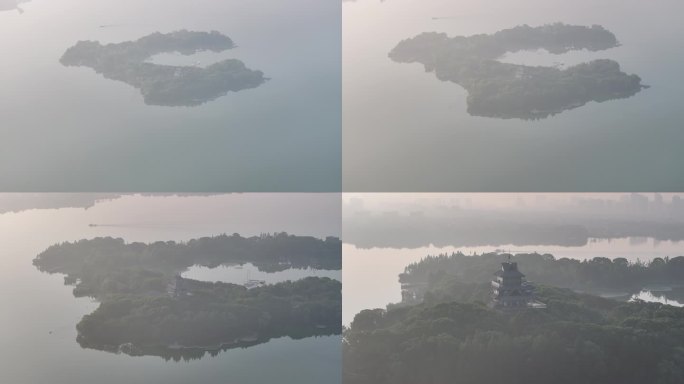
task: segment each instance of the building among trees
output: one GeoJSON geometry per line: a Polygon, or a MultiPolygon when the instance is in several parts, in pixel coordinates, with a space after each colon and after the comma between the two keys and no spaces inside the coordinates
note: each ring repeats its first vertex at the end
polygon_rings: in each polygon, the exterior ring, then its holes
{"type": "Polygon", "coordinates": [[[493,308],[502,309],[540,308],[544,308],[545,305],[534,300],[534,285],[525,280],[525,275],[519,271],[517,262],[510,262],[510,254],[507,262],[501,262],[501,269],[495,273],[495,277],[492,283],[493,292],[492,293],[492,302],[491,304],[493,308]]]}

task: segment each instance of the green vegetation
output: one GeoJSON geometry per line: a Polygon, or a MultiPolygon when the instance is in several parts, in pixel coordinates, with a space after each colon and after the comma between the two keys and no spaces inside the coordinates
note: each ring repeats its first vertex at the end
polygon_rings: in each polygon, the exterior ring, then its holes
{"type": "Polygon", "coordinates": [[[628,75],[621,71],[618,63],[611,60],[596,60],[563,69],[552,67],[529,66],[503,63],[496,60],[506,53],[525,50],[544,49],[555,54],[582,49],[593,51],[608,49],[619,45],[614,35],[600,26],[584,27],[557,23],[534,28],[526,25],[500,31],[491,35],[462,36],[450,38],[444,33],[425,33],[399,43],[389,54],[392,60],[404,63],[422,62],[427,72],[434,72],[440,80],[454,82],[464,87],[469,93],[467,101],[469,115],[503,118],[538,119],[548,117],[563,111],[579,107],[591,101],[602,102],[607,100],[630,97],[642,89],[641,79],[636,75],[628,75]]]}
{"type": "Polygon", "coordinates": [[[237,284],[202,282],[178,277],[179,273],[193,265],[215,267],[222,264],[251,263],[264,271],[279,271],[291,268],[341,269],[341,241],[334,237],[322,239],[278,233],[246,238],[237,234],[202,238],[186,242],[126,243],[121,239],[99,238],[51,246],[35,258],[34,263],[40,271],[65,274],[65,284],[75,285],[74,295],[94,297],[102,302],[96,311],[84,317],[78,325],[78,340],[81,346],[134,355],[154,355],[176,359],[199,358],[207,352],[215,353],[228,348],[242,347],[265,342],[272,338],[286,336],[297,338],[319,335],[339,334],[341,330],[341,283],[335,280],[311,277],[293,282],[286,282],[249,289],[237,284]]]}
{"type": "Polygon", "coordinates": [[[145,61],[158,53],[177,52],[187,56],[205,50],[219,52],[234,48],[233,40],[215,31],[209,33],[183,30],[166,34],[154,33],[134,41],[105,45],[92,41],[80,41],[65,52],[60,61],[63,65],[90,67],[106,78],[124,82],[140,90],[146,104],[168,106],[196,106],[224,95],[229,91],[237,91],[257,87],[265,81],[262,71],[249,70],[241,61],[234,59],[224,60],[206,67],[159,65],[145,61]]]}
{"type": "Polygon", "coordinates": [[[164,292],[167,284],[171,283],[173,276],[194,265],[213,268],[223,264],[253,263],[261,271],[274,272],[294,268],[304,269],[308,268],[332,270],[341,270],[341,241],[335,237],[329,237],[323,240],[312,237],[289,235],[285,233],[246,238],[236,234],[201,238],[182,243],[170,241],[147,244],[139,243],[125,243],[123,239],[101,238],[53,245],[37,256],[33,263],[39,270],[50,273],[61,273],[66,275],[65,282],[77,285],[73,292],[77,296],[89,296],[97,298],[112,294],[144,294],[164,292]]]}
{"type": "Polygon", "coordinates": [[[365,310],[356,315],[349,328],[343,331],[344,383],[361,384],[443,383],[452,382],[467,384],[504,382],[514,384],[593,384],[667,384],[682,383],[684,375],[684,309],[656,303],[618,301],[575,291],[580,290],[596,293],[623,290],[638,292],[645,284],[680,285],[666,294],[681,295],[684,278],[684,257],[656,259],[649,263],[628,263],[626,259],[596,258],[584,261],[564,259],[556,260],[552,255],[524,254],[512,256],[530,280],[537,282],[536,299],[546,304],[544,309],[527,308],[514,311],[499,311],[490,307],[492,274],[509,255],[492,253],[479,256],[456,254],[430,257],[408,266],[400,276],[404,300],[385,309],[365,310]]]}
{"type": "Polygon", "coordinates": [[[187,291],[181,297],[125,295],[108,298],[91,314],[85,316],[77,326],[79,343],[84,347],[127,353],[133,355],[157,355],[169,358],[193,358],[201,350],[200,358],[207,350],[215,351],[258,344],[273,338],[287,336],[294,338],[337,334],[341,333],[341,282],[327,278],[310,277],[294,282],[287,282],[250,289],[234,284],[203,282],[183,279],[187,291]]]}
{"type": "Polygon", "coordinates": [[[380,309],[363,311],[356,316],[349,329],[345,329],[343,338],[344,382],[350,384],[378,384],[449,383],[472,384],[504,382],[514,384],[644,384],[672,384],[684,382],[684,309],[653,303],[625,303],[556,288],[540,287],[537,297],[547,304],[547,309],[528,309],[512,312],[502,312],[491,309],[482,303],[449,302],[436,304],[426,303],[387,310],[380,309]]]}
{"type": "MultiPolygon", "coordinates": [[[[528,280],[538,283],[595,294],[621,294],[627,297],[649,286],[681,286],[684,281],[684,256],[665,259],[657,258],[648,263],[629,263],[624,257],[612,260],[601,257],[583,261],[571,259],[556,259],[551,255],[534,253],[511,256],[512,260],[519,263],[528,280]]],[[[461,253],[456,253],[451,255],[430,256],[406,267],[400,278],[405,290],[403,297],[407,303],[421,301],[424,297],[440,301],[449,297],[464,300],[488,300],[489,285],[493,272],[499,269],[500,263],[510,255],[495,253],[489,253],[478,256],[467,256],[461,253]]]]}

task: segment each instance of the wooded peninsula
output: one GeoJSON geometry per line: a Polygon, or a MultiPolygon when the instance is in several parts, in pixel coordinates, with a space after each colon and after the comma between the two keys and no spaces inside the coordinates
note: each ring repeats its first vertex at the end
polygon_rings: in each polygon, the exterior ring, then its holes
{"type": "Polygon", "coordinates": [[[187,242],[125,243],[123,239],[99,238],[55,245],[38,255],[33,263],[40,271],[65,274],[65,284],[74,285],[74,295],[92,297],[100,301],[100,306],[91,314],[85,316],[77,326],[79,343],[84,347],[134,355],[154,355],[176,359],[199,358],[207,352],[214,353],[227,349],[258,344],[279,337],[301,338],[310,336],[339,334],[341,330],[341,282],[327,278],[310,277],[300,280],[253,287],[239,284],[197,281],[181,277],[181,272],[194,265],[213,267],[224,265],[251,263],[263,271],[282,271],[290,268],[341,269],[341,241],[334,236],[325,239],[276,233],[246,238],[236,234],[194,239],[187,242]]]}

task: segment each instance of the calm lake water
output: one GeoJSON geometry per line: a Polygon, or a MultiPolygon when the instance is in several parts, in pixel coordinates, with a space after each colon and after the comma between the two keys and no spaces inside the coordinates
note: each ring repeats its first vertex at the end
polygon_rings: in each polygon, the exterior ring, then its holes
{"type": "Polygon", "coordinates": [[[292,268],[277,272],[271,273],[259,271],[257,267],[250,263],[246,263],[241,265],[224,265],[214,268],[210,268],[202,266],[194,266],[190,268],[182,274],[183,277],[201,281],[220,282],[239,284],[243,284],[250,280],[261,280],[268,284],[274,284],[287,281],[296,281],[310,276],[321,277],[326,277],[341,281],[341,271],[336,270],[298,269],[292,268]]]}
{"type": "Polygon", "coordinates": [[[0,100],[0,191],[230,191],[340,191],[341,37],[341,12],[339,0],[238,0],[214,1],[150,0],[146,1],[34,0],[19,5],[23,13],[13,8],[18,1],[0,1],[0,54],[2,61],[0,100]],[[230,37],[238,47],[219,54],[200,53],[187,57],[164,53],[149,60],[158,64],[205,65],[228,58],[240,59],[250,69],[263,71],[270,80],[256,88],[232,93],[197,107],[165,107],[145,105],[139,90],[121,82],[109,80],[86,67],[65,67],[58,61],[67,49],[80,40],[93,40],[105,44],[134,40],[157,31],[164,33],[182,29],[201,31],[216,30],[230,37]]]}
{"type": "MultiPolygon", "coordinates": [[[[87,208],[28,209],[0,214],[0,305],[4,309],[0,318],[0,368],[0,383],[112,383],[237,383],[258,384],[276,382],[311,383],[341,383],[341,341],[339,336],[306,338],[301,340],[282,338],[245,349],[236,349],[189,362],[167,362],[157,357],[134,357],[81,348],[77,343],[75,326],[85,314],[92,312],[99,305],[90,299],[72,297],[72,287],[63,285],[63,276],[41,273],[32,264],[33,257],[52,244],[100,236],[121,237],[128,241],[184,240],[209,235],[238,232],[246,236],[277,231],[318,236],[339,236],[339,195],[251,195],[188,196],[126,196],[115,198],[108,197],[87,208]],[[92,223],[102,224],[96,227],[88,227],[92,223]]],[[[12,199],[12,195],[0,195],[0,204],[12,199]]],[[[68,204],[75,205],[76,199],[70,199],[68,204]]],[[[89,196],[83,196],[83,201],[90,201],[89,196]]],[[[41,200],[50,200],[49,194],[41,200]]]]}
{"type": "MultiPolygon", "coordinates": [[[[535,252],[552,254],[557,258],[563,257],[583,260],[599,256],[611,258],[623,257],[631,261],[649,261],[656,257],[672,257],[684,255],[684,243],[664,241],[656,241],[650,238],[628,238],[624,239],[600,240],[594,239],[582,247],[538,246],[515,246],[511,245],[472,247],[424,247],[412,249],[382,248],[361,249],[351,244],[343,244],[343,278],[345,282],[353,280],[354,284],[343,284],[343,324],[349,324],[357,313],[364,309],[383,308],[388,304],[401,301],[401,287],[398,280],[398,276],[408,264],[419,261],[428,255],[449,254],[460,251],[467,255],[503,250],[512,253],[530,253],[535,252]]],[[[650,301],[662,301],[647,292],[642,292],[638,298],[650,301]]]]}
{"type": "Polygon", "coordinates": [[[677,0],[650,2],[635,0],[578,1],[550,0],[423,0],[358,0],[343,3],[343,102],[344,188],[350,191],[562,191],[671,191],[684,189],[684,174],[680,169],[684,156],[679,143],[684,142],[684,114],[679,96],[684,85],[681,69],[684,65],[684,26],[679,18],[684,12],[684,2],[677,0]],[[507,55],[502,61],[532,65],[575,64],[589,60],[607,58],[618,62],[625,73],[638,75],[651,87],[630,98],[586,105],[540,121],[507,120],[469,116],[466,111],[467,92],[457,84],[441,81],[418,64],[402,64],[391,61],[387,55],[401,40],[426,32],[444,32],[451,36],[491,33],[523,24],[537,26],[554,22],[583,25],[599,24],[614,33],[622,46],[599,52],[573,52],[558,56],[534,51],[507,55]]]}

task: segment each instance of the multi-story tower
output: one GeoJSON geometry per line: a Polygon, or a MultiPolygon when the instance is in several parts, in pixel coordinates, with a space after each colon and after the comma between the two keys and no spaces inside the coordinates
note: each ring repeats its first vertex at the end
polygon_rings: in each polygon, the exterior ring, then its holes
{"type": "Polygon", "coordinates": [[[492,305],[494,308],[507,309],[527,308],[533,300],[533,286],[525,281],[524,276],[519,270],[516,262],[511,262],[509,256],[509,261],[501,263],[501,269],[495,273],[496,278],[492,281],[493,293],[493,300],[492,305]]]}

